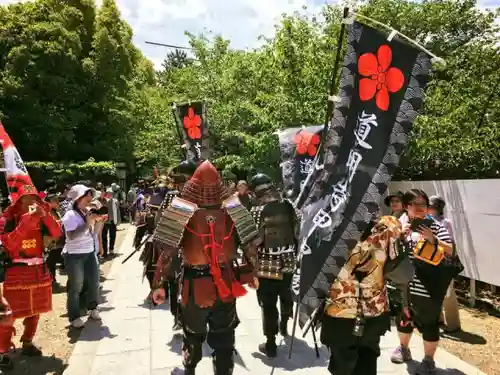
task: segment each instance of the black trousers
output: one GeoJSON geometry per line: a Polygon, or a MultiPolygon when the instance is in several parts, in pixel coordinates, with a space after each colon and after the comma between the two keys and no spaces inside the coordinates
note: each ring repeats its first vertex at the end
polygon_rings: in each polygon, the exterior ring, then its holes
{"type": "Polygon", "coordinates": [[[179,306],[178,300],[179,286],[178,280],[174,276],[167,279],[169,280],[164,281],[163,287],[166,294],[166,298],[169,298],[170,309],[171,313],[177,321],[178,318],[179,306]]]}
{"type": "Polygon", "coordinates": [[[135,246],[136,250],[141,243],[141,241],[146,233],[147,233],[148,228],[147,225],[143,225],[136,228],[136,232],[134,238],[134,248],[135,246]]]}
{"type": "Polygon", "coordinates": [[[390,316],[387,314],[373,318],[367,318],[364,329],[364,333],[362,337],[357,337],[352,334],[354,327],[354,319],[323,317],[321,335],[321,342],[330,349],[330,359],[328,369],[332,375],[377,375],[377,360],[380,355],[380,338],[386,331],[390,329],[390,316]]]}
{"type": "Polygon", "coordinates": [[[280,304],[281,320],[285,321],[292,317],[293,313],[293,300],[291,288],[292,274],[285,274],[283,280],[279,280],[260,278],[257,293],[258,300],[262,310],[263,322],[263,332],[266,337],[271,337],[276,336],[279,330],[279,314],[277,306],[278,299],[279,297],[280,304]]]}
{"type": "Polygon", "coordinates": [[[106,256],[111,253],[113,253],[116,239],[117,227],[116,223],[111,222],[113,223],[105,223],[103,227],[102,235],[103,251],[103,255],[106,256]],[[109,243],[108,240],[108,234],[109,236],[109,243]]]}
{"type": "Polygon", "coordinates": [[[143,262],[144,271],[144,275],[148,281],[150,286],[150,290],[153,290],[154,285],[153,285],[156,268],[156,264],[158,260],[157,252],[154,248],[152,242],[146,242],[146,243],[139,259],[139,260],[143,262]]]}
{"type": "Polygon", "coordinates": [[[61,254],[62,250],[63,249],[52,249],[49,253],[46,263],[49,271],[54,281],[56,280],[56,268],[57,264],[64,264],[64,260],[61,254]]]}
{"type": "Polygon", "coordinates": [[[183,363],[187,373],[192,372],[202,358],[202,346],[205,339],[213,350],[212,351],[214,375],[232,375],[234,368],[235,334],[235,329],[239,324],[239,319],[237,315],[235,300],[227,303],[217,300],[213,306],[209,308],[201,308],[194,303],[194,294],[190,292],[190,297],[188,303],[184,306],[180,306],[180,312],[183,328],[183,341],[182,350],[184,359],[183,363]]]}
{"type": "Polygon", "coordinates": [[[432,342],[436,342],[440,340],[439,322],[442,306],[442,301],[437,300],[412,294],[410,295],[411,313],[411,323],[405,326],[402,326],[403,316],[402,312],[396,316],[396,323],[398,332],[409,334],[413,332],[414,328],[417,328],[422,335],[424,341],[432,342]]]}

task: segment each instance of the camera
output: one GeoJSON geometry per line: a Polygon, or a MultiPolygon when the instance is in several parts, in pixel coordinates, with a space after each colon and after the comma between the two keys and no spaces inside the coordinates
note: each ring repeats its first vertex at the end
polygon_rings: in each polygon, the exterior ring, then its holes
{"type": "Polygon", "coordinates": [[[359,316],[357,316],[355,320],[355,322],[353,330],[353,336],[358,337],[363,337],[364,334],[365,320],[363,317],[359,316]]]}
{"type": "Polygon", "coordinates": [[[102,207],[99,209],[93,208],[89,209],[88,214],[89,215],[106,215],[108,213],[108,209],[106,207],[102,207]]]}

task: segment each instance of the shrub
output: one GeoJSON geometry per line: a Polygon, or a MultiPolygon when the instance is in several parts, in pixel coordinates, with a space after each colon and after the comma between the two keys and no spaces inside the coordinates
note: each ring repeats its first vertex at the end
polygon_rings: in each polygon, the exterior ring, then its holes
{"type": "Polygon", "coordinates": [[[117,181],[115,163],[107,161],[96,162],[93,158],[87,161],[83,162],[57,162],[35,161],[30,161],[25,163],[27,168],[34,183],[39,189],[44,189],[48,179],[52,179],[59,186],[81,180],[99,181],[108,184],[117,181]]]}

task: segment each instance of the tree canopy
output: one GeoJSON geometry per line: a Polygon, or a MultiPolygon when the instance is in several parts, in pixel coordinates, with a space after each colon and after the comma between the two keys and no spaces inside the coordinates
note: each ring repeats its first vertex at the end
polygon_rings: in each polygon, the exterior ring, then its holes
{"type": "MultiPolygon", "coordinates": [[[[0,7],[0,115],[24,158],[28,160],[120,160],[148,167],[153,165],[168,166],[181,157],[178,137],[170,109],[174,102],[203,99],[207,102],[215,164],[225,170],[263,171],[278,176],[279,156],[275,131],[292,126],[324,123],[328,87],[336,52],[343,8],[333,5],[324,6],[322,13],[307,17],[304,12],[282,16],[273,37],[261,39],[262,47],[249,51],[231,49],[230,41],[216,35],[188,35],[193,52],[168,51],[162,68],[155,74],[152,65],[132,43],[132,29],[122,18],[114,0],[105,0],[98,9],[92,0],[36,0],[38,1],[0,7]]],[[[447,62],[445,68],[433,70],[423,113],[415,124],[412,138],[397,177],[407,179],[485,178],[499,176],[500,155],[497,151],[500,141],[500,57],[498,43],[498,11],[479,10],[474,0],[430,0],[418,2],[399,0],[371,0],[357,11],[384,22],[415,39],[447,62]]]]}

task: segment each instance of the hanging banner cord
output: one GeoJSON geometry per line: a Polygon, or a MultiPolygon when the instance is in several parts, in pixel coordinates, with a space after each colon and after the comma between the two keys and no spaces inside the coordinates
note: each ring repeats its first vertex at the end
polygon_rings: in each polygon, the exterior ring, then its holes
{"type": "MultiPolygon", "coordinates": [[[[446,64],[445,60],[430,51],[413,39],[390,26],[374,19],[356,12],[352,12],[347,16],[344,15],[342,22],[344,24],[352,24],[355,18],[358,18],[366,20],[391,31],[388,37],[388,41],[390,41],[397,35],[414,45],[431,57],[431,62],[445,66],[446,64]]],[[[306,187],[308,184],[315,170],[321,170],[324,166],[321,160],[323,157],[322,152],[319,152],[315,159],[313,164],[314,168],[308,175],[297,197],[293,203],[296,208],[300,209],[301,205],[301,200],[306,187]],[[321,155],[321,157],[317,156],[321,155]]],[[[338,99],[330,93],[329,101],[335,103],[338,99]]],[[[322,141],[323,140],[324,135],[322,135],[322,141]]],[[[324,131],[326,131],[326,126],[324,131]]]]}
{"type": "Polygon", "coordinates": [[[417,47],[421,50],[427,54],[432,58],[431,62],[440,64],[445,65],[445,61],[443,58],[439,57],[430,51],[413,39],[404,34],[388,25],[381,22],[359,13],[354,12],[348,16],[350,17],[345,18],[343,22],[349,24],[353,22],[355,18],[360,18],[366,20],[382,27],[391,31],[388,38],[389,41],[393,39],[397,35],[398,35],[417,47]]]}

